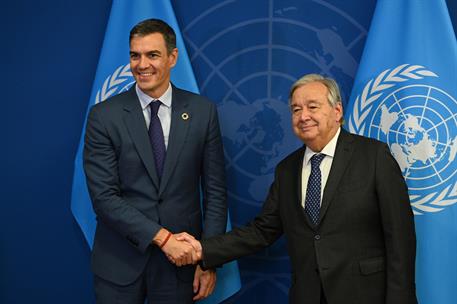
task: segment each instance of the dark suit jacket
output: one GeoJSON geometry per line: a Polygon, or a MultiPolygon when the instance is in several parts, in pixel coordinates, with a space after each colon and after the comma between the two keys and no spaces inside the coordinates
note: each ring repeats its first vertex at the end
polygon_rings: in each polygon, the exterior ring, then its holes
{"type": "Polygon", "coordinates": [[[392,304],[403,304],[416,303],[415,288],[415,237],[413,217],[406,186],[398,165],[386,145],[374,140],[350,134],[341,130],[329,176],[324,191],[318,226],[313,226],[301,205],[301,173],[305,147],[300,148],[281,161],[276,169],[275,178],[261,212],[249,225],[235,229],[228,234],[202,241],[205,267],[212,267],[254,252],[270,245],[284,233],[292,266],[292,281],[289,297],[290,303],[318,304],[322,288],[329,303],[392,304]]]}
{"type": "MultiPolygon", "coordinates": [[[[156,172],[152,150],[143,113],[134,86],[128,91],[94,106],[91,110],[87,122],[84,152],[84,165],[89,191],[98,220],[92,256],[92,268],[94,273],[100,277],[120,285],[128,284],[134,281],[143,270],[152,249],[151,241],[162,226],[174,233],[185,231],[197,237],[218,235],[226,231],[226,196],[223,149],[215,104],[198,95],[173,87],[171,127],[163,174],[160,181],[156,172]]],[[[194,266],[187,266],[176,270],[182,278],[192,282],[194,266]]]]}

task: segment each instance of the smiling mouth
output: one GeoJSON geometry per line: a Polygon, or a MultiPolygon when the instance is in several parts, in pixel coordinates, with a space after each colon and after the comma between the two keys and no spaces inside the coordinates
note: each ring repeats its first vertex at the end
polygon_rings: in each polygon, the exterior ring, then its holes
{"type": "Polygon", "coordinates": [[[302,126],[304,125],[300,126],[299,127],[299,128],[301,131],[305,131],[309,130],[314,127],[316,127],[316,125],[310,125],[302,126]]]}
{"type": "Polygon", "coordinates": [[[145,78],[153,76],[156,73],[154,72],[137,72],[137,75],[141,78],[145,78]]]}

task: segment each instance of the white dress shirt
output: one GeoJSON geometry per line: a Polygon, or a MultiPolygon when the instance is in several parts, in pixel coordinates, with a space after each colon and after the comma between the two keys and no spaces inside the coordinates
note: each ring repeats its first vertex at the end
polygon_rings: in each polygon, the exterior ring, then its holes
{"type": "Polygon", "coordinates": [[[326,183],[328,179],[336,148],[337,140],[340,133],[340,127],[334,136],[327,145],[323,148],[321,152],[315,152],[307,147],[305,151],[302,170],[302,202],[303,209],[305,206],[306,195],[308,180],[311,173],[311,165],[310,158],[315,154],[321,153],[326,155],[320,164],[321,178],[321,197],[320,204],[322,204],[322,198],[326,183]]]}
{"type": "MultiPolygon", "coordinates": [[[[167,89],[162,96],[159,97],[158,100],[160,100],[161,104],[158,111],[158,116],[161,123],[162,128],[164,135],[164,140],[166,149],[168,147],[168,143],[171,123],[172,105],[172,87],[170,83],[167,89]]],[[[147,128],[149,129],[150,122],[151,116],[151,110],[149,104],[157,99],[155,99],[146,94],[136,85],[135,89],[141,105],[147,128]]]]}

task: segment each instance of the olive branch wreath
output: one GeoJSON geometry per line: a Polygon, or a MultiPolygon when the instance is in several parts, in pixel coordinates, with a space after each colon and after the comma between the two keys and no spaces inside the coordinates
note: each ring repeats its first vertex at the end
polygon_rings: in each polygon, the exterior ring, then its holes
{"type": "MultiPolygon", "coordinates": [[[[425,77],[439,77],[436,74],[420,65],[403,64],[393,69],[387,69],[374,78],[370,79],[363,89],[361,94],[358,95],[354,103],[353,110],[348,119],[348,128],[351,133],[364,134],[367,124],[365,121],[368,115],[371,111],[375,102],[383,95],[384,91],[393,87],[400,83],[411,80],[423,79],[425,77]]],[[[420,215],[426,212],[437,212],[442,210],[447,206],[457,203],[457,180],[440,192],[434,192],[423,195],[410,195],[411,204],[414,214],[420,215]]]]}
{"type": "Polygon", "coordinates": [[[105,80],[101,88],[97,92],[95,99],[95,104],[104,101],[115,94],[118,90],[120,85],[122,84],[133,76],[130,70],[130,64],[125,64],[127,65],[122,65],[117,68],[114,73],[108,76],[105,80]]]}

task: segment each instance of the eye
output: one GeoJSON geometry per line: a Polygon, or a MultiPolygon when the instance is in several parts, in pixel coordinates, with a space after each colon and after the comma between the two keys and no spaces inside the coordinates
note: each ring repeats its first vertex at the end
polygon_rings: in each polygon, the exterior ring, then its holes
{"type": "Polygon", "coordinates": [[[148,58],[153,59],[160,57],[160,54],[157,52],[151,52],[147,54],[148,58]]]}
{"type": "Polygon", "coordinates": [[[316,110],[320,107],[316,104],[312,103],[313,104],[309,104],[308,107],[309,110],[316,110]]]}
{"type": "Polygon", "coordinates": [[[130,53],[130,59],[134,60],[137,59],[138,59],[139,55],[136,53],[130,53]]]}

